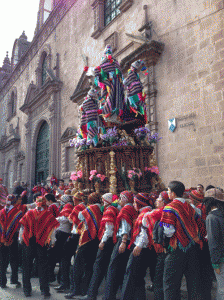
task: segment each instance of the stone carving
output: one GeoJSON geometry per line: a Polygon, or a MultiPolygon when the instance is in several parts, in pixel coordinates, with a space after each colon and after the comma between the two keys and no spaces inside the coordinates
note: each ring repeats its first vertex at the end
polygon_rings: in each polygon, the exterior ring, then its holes
{"type": "Polygon", "coordinates": [[[20,161],[25,159],[25,155],[23,151],[19,151],[17,155],[16,156],[16,161],[20,161]]]}
{"type": "Polygon", "coordinates": [[[77,129],[74,127],[68,127],[64,132],[61,137],[61,141],[65,141],[64,142],[68,140],[76,135],[77,129]]]}

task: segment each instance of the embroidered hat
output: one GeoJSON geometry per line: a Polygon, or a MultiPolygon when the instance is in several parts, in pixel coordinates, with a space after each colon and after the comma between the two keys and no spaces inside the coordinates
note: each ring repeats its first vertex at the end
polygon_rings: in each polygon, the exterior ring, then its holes
{"type": "Polygon", "coordinates": [[[76,192],[73,197],[73,199],[81,202],[82,201],[83,201],[84,194],[81,192],[76,192]]]}
{"type": "Polygon", "coordinates": [[[215,199],[216,200],[220,201],[224,201],[224,196],[222,192],[218,189],[217,188],[213,188],[208,190],[205,192],[205,197],[211,197],[215,199]]]}
{"type": "Polygon", "coordinates": [[[62,195],[60,200],[62,205],[64,205],[70,202],[72,202],[72,200],[71,196],[67,195],[62,195]]]}
{"type": "Polygon", "coordinates": [[[196,190],[192,190],[189,195],[189,198],[193,200],[195,200],[201,202],[202,202],[204,198],[204,194],[196,190]]]}
{"type": "Polygon", "coordinates": [[[113,194],[111,193],[107,193],[102,196],[102,200],[109,204],[111,204],[113,201],[113,194]]]}
{"type": "Polygon", "coordinates": [[[94,98],[94,99],[98,99],[98,94],[97,90],[96,90],[93,88],[91,88],[88,92],[88,96],[94,98]]]}
{"type": "Polygon", "coordinates": [[[108,44],[108,46],[107,44],[104,50],[104,54],[112,54],[112,49],[111,45],[108,44]]]}
{"type": "Polygon", "coordinates": [[[134,195],[134,201],[136,202],[142,206],[146,206],[150,205],[152,208],[154,205],[154,204],[152,200],[152,198],[151,200],[148,193],[139,193],[136,195],[134,195]]]}
{"type": "Polygon", "coordinates": [[[128,203],[133,203],[133,193],[130,191],[124,191],[120,193],[121,200],[123,198],[123,196],[128,203]]]}
{"type": "Polygon", "coordinates": [[[95,192],[91,193],[88,197],[88,204],[92,204],[101,203],[101,195],[99,193],[95,192]]]}
{"type": "Polygon", "coordinates": [[[165,204],[168,204],[170,201],[167,191],[164,191],[160,193],[161,196],[165,204]]]}

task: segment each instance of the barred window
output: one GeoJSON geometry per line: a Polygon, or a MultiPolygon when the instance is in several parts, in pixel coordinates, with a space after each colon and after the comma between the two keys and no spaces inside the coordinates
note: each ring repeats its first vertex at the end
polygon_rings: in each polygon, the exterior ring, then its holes
{"type": "Polygon", "coordinates": [[[120,12],[119,7],[122,1],[123,0],[106,0],[105,3],[105,26],[107,26],[116,16],[120,14],[120,12]]]}

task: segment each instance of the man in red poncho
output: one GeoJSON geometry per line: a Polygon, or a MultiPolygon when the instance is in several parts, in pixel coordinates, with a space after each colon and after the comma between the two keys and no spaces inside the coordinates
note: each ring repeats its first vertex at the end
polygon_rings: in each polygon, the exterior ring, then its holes
{"type": "Polygon", "coordinates": [[[24,293],[26,297],[30,297],[32,289],[30,279],[31,279],[32,263],[35,256],[37,257],[38,271],[41,292],[44,296],[44,300],[50,297],[48,278],[48,261],[47,250],[49,245],[53,246],[55,242],[55,231],[59,224],[55,217],[47,210],[46,201],[46,197],[38,197],[36,200],[36,208],[28,211],[20,221],[21,225],[19,237],[20,242],[24,244],[23,251],[23,287],[24,293]]]}
{"type": "Polygon", "coordinates": [[[7,268],[10,261],[12,271],[11,280],[11,284],[16,284],[18,287],[22,285],[18,281],[18,260],[19,262],[18,253],[18,234],[19,222],[22,217],[22,211],[15,206],[17,200],[14,195],[8,195],[6,199],[6,204],[4,208],[0,212],[0,288],[6,288],[7,279],[6,274],[7,268]]]}

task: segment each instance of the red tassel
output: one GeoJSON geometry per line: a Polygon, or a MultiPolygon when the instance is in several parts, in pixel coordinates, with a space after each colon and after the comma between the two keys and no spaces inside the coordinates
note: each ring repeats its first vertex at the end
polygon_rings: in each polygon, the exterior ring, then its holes
{"type": "Polygon", "coordinates": [[[89,68],[88,66],[85,66],[84,69],[85,72],[87,72],[89,68]]]}

